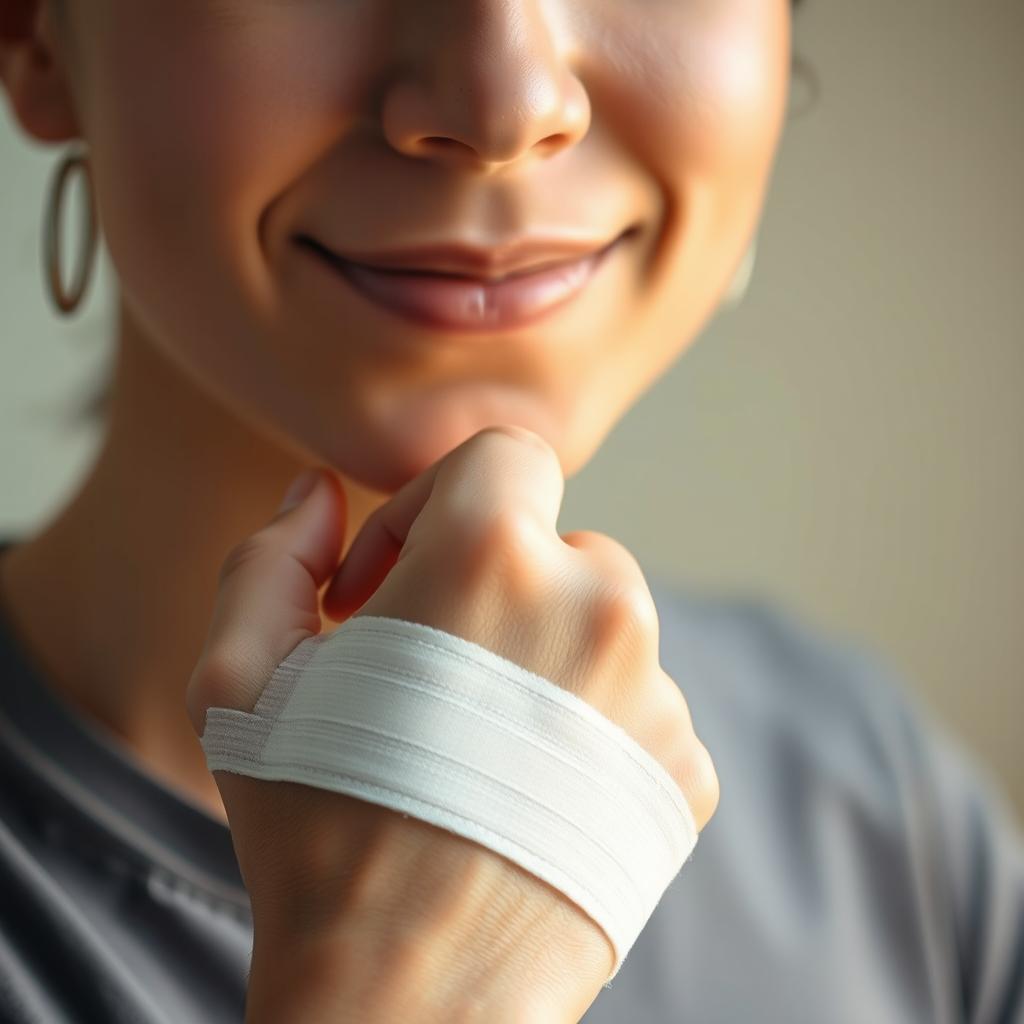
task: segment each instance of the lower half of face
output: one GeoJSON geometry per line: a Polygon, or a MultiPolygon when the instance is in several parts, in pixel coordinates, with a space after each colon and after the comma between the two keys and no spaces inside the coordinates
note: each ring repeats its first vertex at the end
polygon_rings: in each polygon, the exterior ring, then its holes
{"type": "Polygon", "coordinates": [[[375,490],[393,491],[485,425],[504,422],[526,425],[552,442],[569,477],[588,460],[620,417],[687,346],[715,310],[751,238],[760,212],[786,106],[789,63],[789,0],[644,0],[407,3],[395,0],[351,4],[227,2],[212,4],[102,0],[105,17],[77,15],[83,116],[103,230],[127,300],[151,342],[254,424],[375,490]],[[611,244],[598,254],[484,287],[470,278],[372,269],[372,255],[438,241],[471,241],[485,249],[515,237],[558,234],[611,244]]]}

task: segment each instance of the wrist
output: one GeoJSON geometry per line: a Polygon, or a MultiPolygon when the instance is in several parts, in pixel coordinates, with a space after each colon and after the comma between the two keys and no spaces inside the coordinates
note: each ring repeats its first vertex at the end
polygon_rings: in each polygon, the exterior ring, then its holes
{"type": "Polygon", "coordinates": [[[253,894],[254,944],[250,987],[254,1009],[246,1024],[276,1021],[485,1021],[490,1024],[562,1024],[578,1021],[609,975],[615,953],[599,928],[558,892],[486,848],[452,840],[441,857],[425,841],[436,836],[432,825],[404,819],[392,828],[379,826],[361,859],[349,864],[329,836],[293,845],[293,861],[253,894]]]}
{"type": "Polygon", "coordinates": [[[245,1024],[275,1024],[282,1020],[303,1024],[356,1024],[391,1024],[396,1021],[413,1020],[427,1024],[576,1024],[589,1006],[601,983],[571,983],[570,978],[582,979],[587,975],[569,967],[559,979],[544,958],[526,955],[522,948],[515,949],[515,935],[505,936],[510,952],[496,961],[493,942],[485,949],[467,946],[454,949],[449,942],[407,930],[394,930],[388,938],[354,921],[314,937],[293,931],[255,931],[245,1024]]]}
{"type": "Polygon", "coordinates": [[[275,1024],[283,1020],[300,1024],[391,1024],[396,1021],[414,1020],[423,1024],[568,1024],[579,1019],[555,1008],[551,993],[530,985],[525,992],[522,979],[473,977],[475,972],[465,970],[466,958],[452,958],[444,966],[424,943],[396,942],[387,955],[367,954],[365,940],[354,933],[313,942],[294,936],[267,936],[254,943],[245,1018],[246,1024],[275,1024]]]}

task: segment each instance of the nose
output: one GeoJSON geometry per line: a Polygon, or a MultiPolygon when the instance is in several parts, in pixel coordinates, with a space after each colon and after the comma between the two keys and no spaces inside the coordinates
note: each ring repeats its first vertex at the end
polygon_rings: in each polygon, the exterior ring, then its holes
{"type": "Polygon", "coordinates": [[[552,6],[544,0],[418,0],[402,8],[408,12],[403,28],[404,51],[413,53],[384,94],[381,108],[382,128],[390,146],[405,155],[490,173],[530,157],[553,155],[577,143],[588,131],[591,116],[589,99],[582,83],[565,61],[544,9],[552,6]]]}

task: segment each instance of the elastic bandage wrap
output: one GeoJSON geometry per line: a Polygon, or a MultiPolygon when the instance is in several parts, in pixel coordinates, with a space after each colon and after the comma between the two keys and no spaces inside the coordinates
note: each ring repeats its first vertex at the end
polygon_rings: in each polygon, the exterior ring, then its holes
{"type": "Polygon", "coordinates": [[[603,929],[616,955],[607,987],[668,886],[692,852],[698,838],[695,820],[683,793],[664,767],[624,730],[576,695],[486,648],[451,633],[419,623],[388,617],[354,615],[332,631],[305,638],[277,667],[252,712],[211,706],[201,741],[208,767],[262,779],[290,781],[347,794],[429,822],[494,850],[560,891],[603,929]]]}

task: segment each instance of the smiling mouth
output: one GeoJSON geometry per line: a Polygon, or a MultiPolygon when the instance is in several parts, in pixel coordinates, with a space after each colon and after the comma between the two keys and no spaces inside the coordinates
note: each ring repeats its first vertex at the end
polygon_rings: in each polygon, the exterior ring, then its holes
{"type": "Polygon", "coordinates": [[[518,248],[520,259],[505,259],[506,264],[517,264],[503,272],[497,269],[498,261],[493,254],[497,251],[458,243],[425,247],[409,250],[372,253],[338,253],[309,235],[301,234],[295,237],[296,241],[312,247],[338,266],[353,265],[381,272],[445,277],[475,281],[485,284],[497,284],[505,280],[568,265],[588,257],[600,255],[627,234],[636,233],[638,225],[631,225],[606,243],[553,239],[545,244],[541,239],[520,242],[518,248]],[[529,253],[538,253],[539,257],[529,262],[529,253]]]}
{"type": "Polygon", "coordinates": [[[295,242],[316,259],[318,266],[330,268],[333,277],[374,305],[422,327],[452,331],[484,331],[527,326],[579,296],[609,256],[638,231],[635,226],[625,230],[603,248],[578,257],[558,260],[509,273],[497,279],[423,268],[402,268],[374,266],[345,259],[306,235],[295,236],[295,242]]]}

